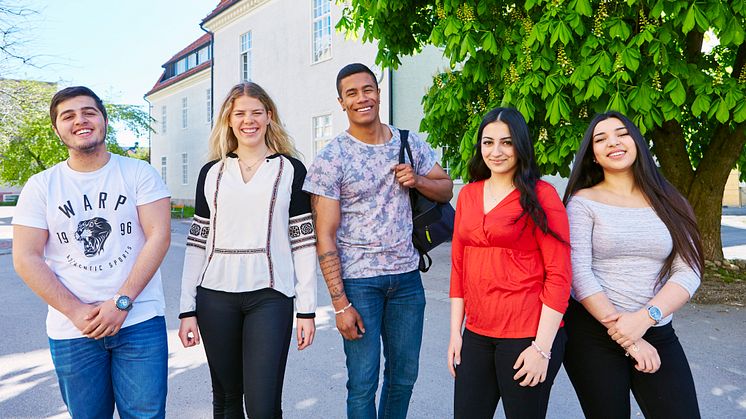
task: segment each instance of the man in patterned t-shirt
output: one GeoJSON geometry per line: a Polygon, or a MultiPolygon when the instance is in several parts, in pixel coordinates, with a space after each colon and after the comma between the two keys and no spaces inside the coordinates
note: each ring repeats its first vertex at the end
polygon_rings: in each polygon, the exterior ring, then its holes
{"type": "Polygon", "coordinates": [[[414,383],[417,377],[425,304],[424,292],[418,268],[419,256],[412,243],[412,222],[408,189],[415,188],[426,197],[445,203],[452,198],[452,181],[436,161],[433,149],[413,133],[408,138],[415,162],[397,164],[401,140],[399,129],[382,123],[379,117],[380,93],[375,76],[367,66],[355,63],[344,67],[337,76],[338,101],[347,115],[349,128],[331,141],[319,154],[309,169],[303,188],[311,194],[317,234],[317,248],[321,269],[329,290],[336,315],[336,325],[343,338],[348,374],[347,414],[351,418],[376,418],[375,394],[378,386],[381,340],[384,346],[385,368],[379,411],[387,411],[389,418],[405,418],[414,383]]]}

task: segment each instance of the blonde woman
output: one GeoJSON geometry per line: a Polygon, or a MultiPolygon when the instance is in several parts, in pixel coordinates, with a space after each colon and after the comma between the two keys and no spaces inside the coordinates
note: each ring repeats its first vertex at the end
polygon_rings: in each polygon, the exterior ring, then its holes
{"type": "Polygon", "coordinates": [[[266,92],[257,84],[249,82],[234,86],[223,103],[209,140],[209,162],[201,169],[197,184],[194,220],[188,236],[182,279],[179,338],[185,347],[196,346],[203,338],[213,386],[213,408],[215,417],[244,417],[243,405],[249,417],[258,419],[281,417],[282,388],[292,329],[293,297],[297,314],[297,349],[303,350],[313,343],[315,330],[316,288],[316,268],[315,233],[311,217],[310,198],[301,188],[307,172],[303,164],[292,156],[296,154],[291,140],[281,124],[276,107],[266,92]]]}

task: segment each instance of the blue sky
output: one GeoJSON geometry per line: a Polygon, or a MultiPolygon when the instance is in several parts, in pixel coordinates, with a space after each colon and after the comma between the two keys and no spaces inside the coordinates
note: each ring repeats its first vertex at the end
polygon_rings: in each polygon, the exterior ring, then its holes
{"type": "Polygon", "coordinates": [[[28,40],[19,51],[27,55],[38,55],[37,63],[45,66],[40,69],[25,67],[16,68],[12,73],[3,75],[8,78],[21,78],[57,82],[62,86],[85,85],[97,92],[105,101],[146,106],[143,96],[155,83],[162,71],[161,65],[177,52],[204,34],[198,23],[218,4],[219,0],[32,0],[18,2],[38,11],[38,15],[30,17],[22,36],[28,40]]]}

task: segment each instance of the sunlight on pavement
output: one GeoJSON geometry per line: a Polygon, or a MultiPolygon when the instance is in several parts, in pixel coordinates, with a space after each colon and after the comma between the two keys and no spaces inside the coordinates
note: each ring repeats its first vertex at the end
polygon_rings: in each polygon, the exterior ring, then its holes
{"type": "Polygon", "coordinates": [[[41,384],[45,384],[52,380],[56,381],[50,353],[47,349],[43,349],[30,352],[18,353],[6,355],[0,357],[0,403],[3,403],[22,394],[41,384]]]}

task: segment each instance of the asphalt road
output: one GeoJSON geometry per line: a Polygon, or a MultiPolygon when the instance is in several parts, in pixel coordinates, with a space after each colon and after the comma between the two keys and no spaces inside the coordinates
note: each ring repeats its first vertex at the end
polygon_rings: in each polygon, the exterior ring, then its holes
{"type": "MultiPolygon", "coordinates": [[[[47,306],[22,283],[13,270],[10,254],[0,255],[0,388],[0,418],[68,418],[61,398],[49,355],[44,326],[47,306]]],[[[690,304],[676,314],[674,325],[687,354],[694,376],[703,418],[746,418],[746,355],[743,344],[746,339],[746,310],[738,307],[712,306],[695,306],[690,304]]],[[[313,346],[301,353],[291,348],[286,376],[283,405],[286,418],[343,418],[345,414],[345,386],[346,374],[340,334],[335,330],[326,286],[320,281],[316,340],[313,346]]],[[[427,303],[419,377],[411,402],[409,418],[452,418],[453,382],[447,370],[445,358],[449,329],[448,275],[450,246],[442,246],[433,253],[434,268],[423,276],[426,290],[427,303]]],[[[173,235],[172,245],[162,267],[166,297],[169,340],[169,388],[167,418],[211,418],[211,399],[209,375],[202,347],[183,349],[176,338],[179,285],[188,222],[177,220],[172,223],[173,235]]],[[[561,371],[552,390],[548,418],[582,418],[577,399],[565,374],[561,371]]],[[[746,216],[724,216],[724,225],[730,229],[726,251],[732,250],[731,257],[746,256],[746,216]]],[[[642,417],[633,400],[632,417],[642,417]]],[[[500,406],[496,418],[504,417],[500,406]]],[[[0,214],[0,221],[4,221],[5,214],[0,214]]]]}

